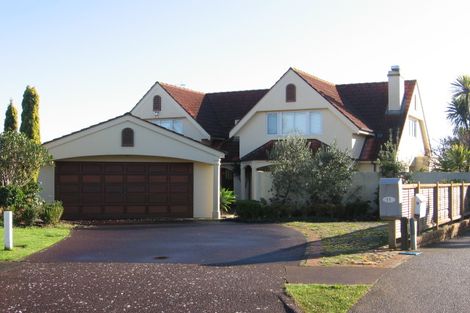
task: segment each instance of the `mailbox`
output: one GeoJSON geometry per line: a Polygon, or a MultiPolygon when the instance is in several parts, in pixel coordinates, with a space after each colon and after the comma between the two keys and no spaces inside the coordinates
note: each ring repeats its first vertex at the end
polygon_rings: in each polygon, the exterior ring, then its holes
{"type": "Polygon", "coordinates": [[[402,186],[402,180],[399,178],[381,178],[380,180],[379,199],[380,217],[385,220],[394,220],[402,218],[402,198],[401,194],[402,186]]]}
{"type": "Polygon", "coordinates": [[[424,195],[420,194],[416,194],[415,197],[414,215],[420,218],[426,216],[426,211],[427,203],[426,198],[424,195]]]}

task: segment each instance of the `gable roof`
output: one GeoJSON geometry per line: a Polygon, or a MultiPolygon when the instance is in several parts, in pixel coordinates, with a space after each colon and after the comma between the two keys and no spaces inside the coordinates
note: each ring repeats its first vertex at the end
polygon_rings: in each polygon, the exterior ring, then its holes
{"type": "Polygon", "coordinates": [[[317,77],[297,69],[291,68],[296,73],[323,97],[330,103],[340,112],[347,118],[357,127],[361,130],[368,132],[374,131],[366,125],[363,121],[352,113],[344,104],[342,98],[337,89],[336,85],[327,81],[321,79],[317,77]]]}
{"type": "Polygon", "coordinates": [[[391,136],[395,142],[400,140],[413,95],[417,84],[416,80],[407,80],[405,83],[404,97],[402,110],[397,114],[387,114],[388,102],[388,82],[384,82],[337,85],[336,86],[346,106],[364,121],[370,128],[374,130],[374,136],[366,138],[359,160],[369,161],[376,160],[381,147],[391,136]]]}
{"type": "Polygon", "coordinates": [[[204,93],[185,88],[163,83],[159,83],[172,98],[195,120],[214,138],[228,138],[230,130],[235,124],[235,121],[240,119],[270,90],[266,89],[209,93],[204,93]]]}
{"type": "Polygon", "coordinates": [[[112,124],[121,120],[126,120],[124,119],[133,120],[146,126],[148,128],[156,130],[164,134],[177,140],[198,148],[199,150],[210,151],[210,153],[220,155],[220,157],[224,157],[224,153],[220,150],[214,147],[205,144],[190,137],[181,134],[140,118],[128,112],[124,114],[90,126],[79,130],[48,141],[41,144],[49,148],[56,145],[60,145],[70,139],[74,140],[76,137],[89,134],[100,129],[108,124],[112,124]]]}
{"type": "MultiPolygon", "coordinates": [[[[417,84],[415,80],[405,81],[404,103],[402,111],[398,114],[387,114],[388,100],[388,82],[380,82],[349,84],[335,84],[324,80],[295,68],[290,68],[294,72],[325,99],[354,125],[360,130],[370,134],[366,139],[359,160],[376,160],[378,152],[383,143],[388,140],[391,129],[394,138],[399,140],[403,129],[413,93],[417,84]]],[[[159,83],[178,104],[214,139],[219,139],[217,146],[225,150],[222,146],[236,153],[233,142],[228,142],[230,131],[235,125],[235,121],[241,119],[265,96],[269,89],[250,90],[210,93],[205,93],[164,83],[159,83]]],[[[239,156],[228,156],[235,159],[239,156]]]]}

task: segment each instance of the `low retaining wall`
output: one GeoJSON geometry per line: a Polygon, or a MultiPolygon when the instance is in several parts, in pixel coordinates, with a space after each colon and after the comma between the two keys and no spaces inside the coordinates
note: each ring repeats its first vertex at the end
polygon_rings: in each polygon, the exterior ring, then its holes
{"type": "Polygon", "coordinates": [[[422,233],[417,239],[417,243],[419,247],[422,247],[434,243],[454,238],[460,236],[465,231],[470,230],[470,219],[466,219],[459,222],[456,222],[452,224],[442,226],[438,229],[430,232],[422,233]]]}

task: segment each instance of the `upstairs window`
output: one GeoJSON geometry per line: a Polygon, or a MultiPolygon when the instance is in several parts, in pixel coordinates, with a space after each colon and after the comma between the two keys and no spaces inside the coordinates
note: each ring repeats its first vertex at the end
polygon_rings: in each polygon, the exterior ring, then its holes
{"type": "Polygon", "coordinates": [[[155,97],[154,95],[153,102],[153,111],[156,112],[160,112],[161,110],[161,96],[157,95],[155,97]]]}
{"type": "Polygon", "coordinates": [[[296,102],[296,86],[293,84],[288,84],[286,87],[286,102],[296,102]]]}
{"type": "Polygon", "coordinates": [[[122,147],[133,147],[134,145],[134,133],[133,129],[129,128],[125,128],[122,130],[121,137],[121,143],[122,147]]]}
{"type": "Polygon", "coordinates": [[[318,135],[322,133],[322,116],[321,112],[309,111],[299,111],[295,112],[273,112],[267,113],[267,120],[266,122],[268,135],[286,135],[290,134],[311,135],[318,135]]]}
{"type": "Polygon", "coordinates": [[[160,126],[178,133],[181,134],[183,133],[183,124],[181,119],[158,119],[153,121],[153,123],[160,126]]]}
{"type": "Polygon", "coordinates": [[[417,137],[418,125],[417,120],[411,119],[409,121],[409,135],[412,137],[417,137]]]}

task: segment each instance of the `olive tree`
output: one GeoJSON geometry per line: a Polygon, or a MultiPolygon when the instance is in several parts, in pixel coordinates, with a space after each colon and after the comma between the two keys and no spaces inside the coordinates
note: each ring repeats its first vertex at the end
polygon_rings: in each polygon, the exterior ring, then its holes
{"type": "Polygon", "coordinates": [[[273,148],[270,152],[270,158],[273,162],[272,171],[274,200],[284,203],[288,202],[295,198],[304,196],[307,191],[307,184],[312,155],[309,142],[306,139],[296,135],[291,135],[276,142],[273,148]]]}
{"type": "Polygon", "coordinates": [[[313,156],[310,165],[308,184],[310,196],[313,203],[340,204],[345,194],[351,186],[353,176],[356,171],[356,164],[347,150],[342,150],[334,143],[329,146],[325,145],[321,146],[313,156]]]}

